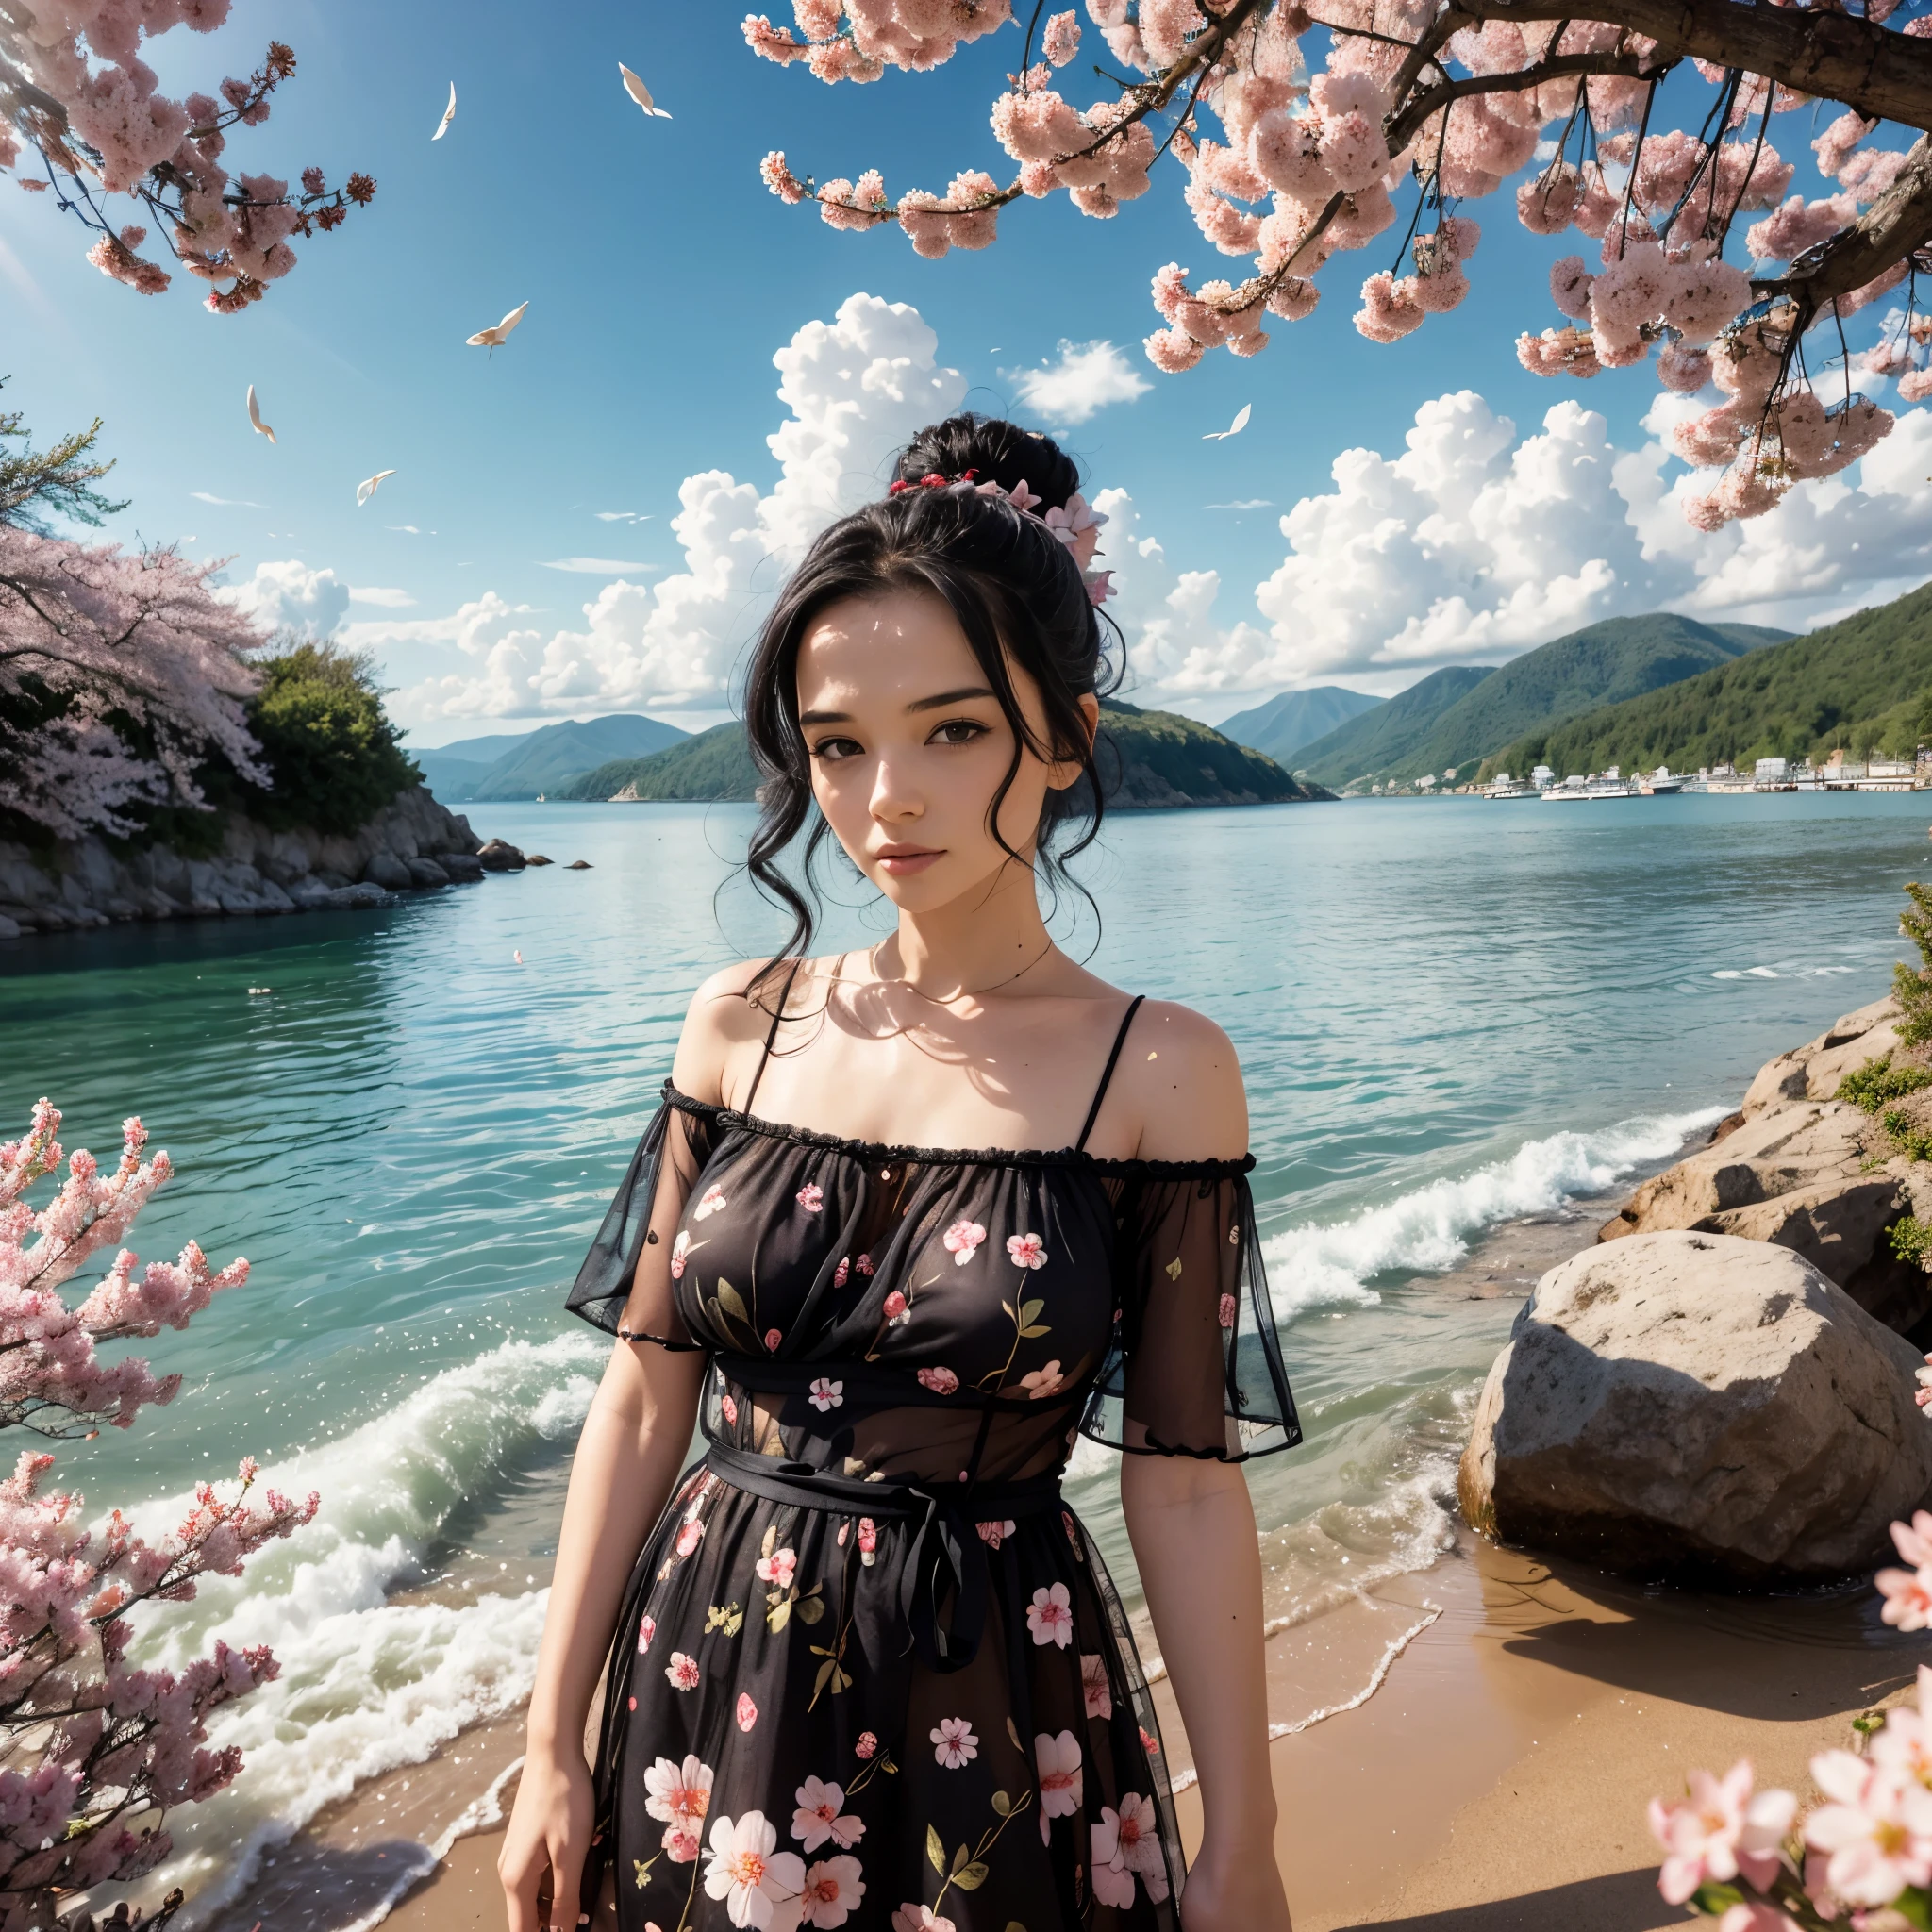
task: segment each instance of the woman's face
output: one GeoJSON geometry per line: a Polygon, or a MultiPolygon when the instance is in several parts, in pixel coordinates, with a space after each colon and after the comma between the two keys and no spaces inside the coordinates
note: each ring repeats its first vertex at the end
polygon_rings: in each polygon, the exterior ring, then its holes
{"type": "MultiPolygon", "coordinates": [[[[988,824],[991,803],[1014,757],[1015,734],[949,605],[931,591],[897,591],[834,603],[816,618],[800,647],[796,670],[800,726],[810,758],[814,797],[843,849],[879,890],[899,906],[912,911],[937,909],[987,882],[1008,861],[988,824]]],[[[1049,765],[1022,746],[1018,770],[999,812],[998,828],[1007,844],[1029,858],[1047,791],[1073,783],[1081,770],[1077,760],[1049,765]]],[[[1043,706],[1033,679],[1014,665],[1009,674],[1024,714],[1038,741],[1048,741],[1043,706]]],[[[1091,724],[1098,722],[1097,701],[1082,697],[1091,724]]]]}

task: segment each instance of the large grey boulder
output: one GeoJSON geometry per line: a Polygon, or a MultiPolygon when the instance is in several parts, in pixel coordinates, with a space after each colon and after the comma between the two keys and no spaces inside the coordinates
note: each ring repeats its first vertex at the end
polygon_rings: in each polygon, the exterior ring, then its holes
{"type": "Polygon", "coordinates": [[[1913,1401],[1919,1354],[1790,1249],[1726,1235],[1664,1231],[1585,1251],[1544,1274],[1488,1376],[1458,1472],[1458,1495],[1467,1521],[1492,1539],[1587,1560],[1615,1571],[1753,1586],[1846,1575],[1883,1555],[1888,1524],[1932,1499],[1932,1421],[1913,1401]]]}
{"type": "Polygon", "coordinates": [[[1899,1043],[1896,1029],[1899,1015],[1895,1001],[1888,996],[1842,1017],[1815,1040],[1771,1061],[1759,1071],[1746,1093],[1741,1109],[1746,1116],[1787,1100],[1828,1100],[1834,1097],[1842,1079],[1868,1060],[1897,1050],[1899,1043]]]}
{"type": "Polygon", "coordinates": [[[378,850],[368,858],[362,870],[362,879],[391,891],[408,891],[414,884],[409,866],[406,859],[388,850],[378,850]]]}

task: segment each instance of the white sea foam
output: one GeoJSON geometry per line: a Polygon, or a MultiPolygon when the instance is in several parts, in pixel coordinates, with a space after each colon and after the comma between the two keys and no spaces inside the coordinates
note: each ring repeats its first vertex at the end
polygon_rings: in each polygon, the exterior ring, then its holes
{"type": "MultiPolygon", "coordinates": [[[[310,1526],[255,1558],[243,1578],[206,1580],[196,1601],[144,1615],[138,1641],[142,1658],[177,1665],[219,1635],[237,1644],[271,1643],[281,1666],[281,1676],[230,1708],[211,1729],[213,1743],[242,1745],[248,1773],[228,1793],[170,1818],[178,1852],[158,1883],[183,1883],[194,1896],[197,1918],[237,1895],[253,1878],[262,1854],[367,1779],[428,1757],[470,1724],[514,1709],[528,1694],[547,1595],[522,1566],[502,1565],[500,1589],[471,1597],[407,1593],[425,1552],[449,1520],[543,1439],[555,1439],[580,1424],[595,1386],[586,1372],[604,1353],[591,1338],[570,1335],[536,1347],[515,1341],[434,1377],[384,1415],[327,1445],[264,1471],[264,1480],[292,1494],[319,1489],[324,1508],[310,1526]]],[[[136,1514],[156,1529],[179,1517],[185,1498],[153,1502],[136,1514]]]]}
{"type": "Polygon", "coordinates": [[[1505,1221],[1554,1210],[1574,1196],[1600,1192],[1632,1169],[1674,1155],[1689,1136],[1723,1117],[1722,1107],[1691,1113],[1627,1121],[1595,1133],[1564,1132],[1523,1143],[1512,1156],[1459,1178],[1440,1180],[1342,1222],[1294,1228],[1274,1235],[1262,1244],[1274,1308],[1284,1325],[1311,1311],[1374,1306],[1380,1298],[1367,1284],[1377,1275],[1398,1271],[1441,1272],[1454,1266],[1466,1255],[1471,1238],[1505,1221]]]}

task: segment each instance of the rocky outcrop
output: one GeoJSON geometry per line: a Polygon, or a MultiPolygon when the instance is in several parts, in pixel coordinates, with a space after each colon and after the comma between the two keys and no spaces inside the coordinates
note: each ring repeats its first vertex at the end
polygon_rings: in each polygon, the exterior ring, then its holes
{"type": "Polygon", "coordinates": [[[1485,1384],[1457,1480],[1465,1518],[1489,1536],[1635,1574],[1751,1586],[1848,1574],[1882,1554],[1888,1524],[1932,1499],[1932,1424],[1912,1400],[1918,1354],[1790,1247],[1724,1235],[1666,1231],[1584,1251],[1543,1275],[1485,1384]]]}
{"type": "Polygon", "coordinates": [[[478,849],[476,855],[479,863],[484,871],[502,872],[524,869],[526,863],[525,856],[518,848],[499,838],[492,838],[478,849]]]}
{"type": "Polygon", "coordinates": [[[1871,1315],[1924,1346],[1932,1346],[1932,1275],[1893,1254],[1889,1230],[1908,1216],[1932,1222],[1932,1163],[1908,1159],[1864,1111],[1835,1097],[1845,1075],[1898,1048],[1896,1006],[1888,998],[1845,1016],[1816,1040],[1770,1062],[1756,1075],[1739,1113],[1723,1123],[1710,1144],[1644,1183],[1598,1234],[1601,1241],[1669,1229],[1737,1236],[1787,1248],[1812,1263],[1871,1315]]]}
{"type": "Polygon", "coordinates": [[[390,905],[400,892],[481,879],[477,839],[465,818],[450,812],[420,786],[401,791],[375,819],[352,836],[325,835],[308,830],[275,831],[241,816],[226,820],[220,850],[207,858],[190,858],[169,848],[120,849],[95,837],[58,843],[49,856],[0,840],[0,938],[105,925],[114,922],[203,916],[258,916],[319,908],[390,905]]]}

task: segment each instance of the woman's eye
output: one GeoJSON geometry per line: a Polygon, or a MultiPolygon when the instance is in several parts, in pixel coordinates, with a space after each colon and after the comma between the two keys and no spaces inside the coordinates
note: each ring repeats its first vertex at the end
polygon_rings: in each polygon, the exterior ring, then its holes
{"type": "Polygon", "coordinates": [[[839,761],[858,754],[862,749],[856,741],[848,738],[826,738],[812,747],[812,756],[825,761],[839,761]]]}
{"type": "Polygon", "coordinates": [[[941,725],[933,735],[931,741],[942,744],[958,746],[967,744],[987,734],[988,727],[979,722],[971,720],[954,720],[941,725]]]}

